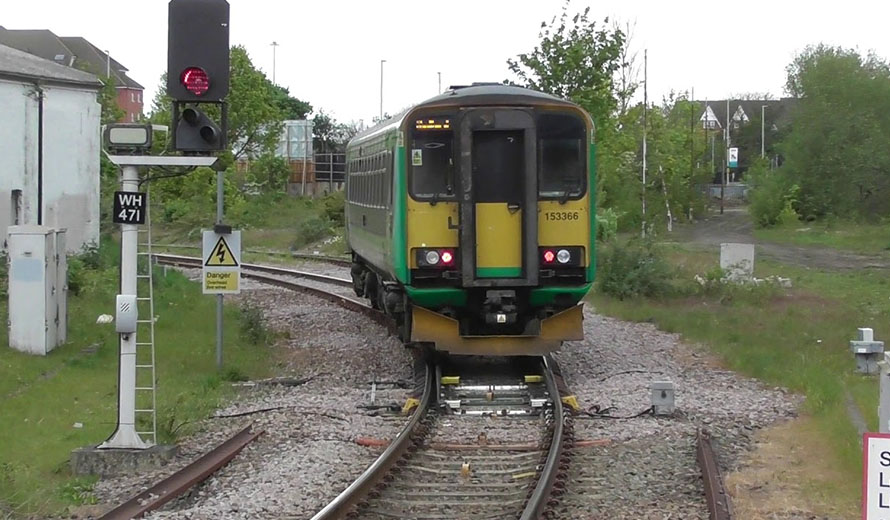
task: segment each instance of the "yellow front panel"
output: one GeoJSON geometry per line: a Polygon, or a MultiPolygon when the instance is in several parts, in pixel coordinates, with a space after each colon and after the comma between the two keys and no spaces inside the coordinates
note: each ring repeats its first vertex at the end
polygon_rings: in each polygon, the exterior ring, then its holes
{"type": "Polygon", "coordinates": [[[580,246],[585,247],[586,265],[590,265],[590,219],[588,205],[588,197],[586,196],[580,200],[570,201],[560,205],[558,201],[538,201],[538,227],[539,245],[543,247],[550,246],[580,246]]]}
{"type": "Polygon", "coordinates": [[[507,203],[476,203],[476,256],[477,277],[497,277],[509,278],[521,276],[522,260],[521,248],[522,244],[522,211],[518,210],[511,213],[507,203]]]}
{"type": "Polygon", "coordinates": [[[459,223],[458,204],[453,202],[439,202],[434,205],[427,202],[418,202],[408,196],[407,211],[407,253],[409,265],[411,269],[417,268],[416,259],[411,249],[427,247],[458,247],[458,230],[449,228],[449,216],[454,227],[459,223]]]}

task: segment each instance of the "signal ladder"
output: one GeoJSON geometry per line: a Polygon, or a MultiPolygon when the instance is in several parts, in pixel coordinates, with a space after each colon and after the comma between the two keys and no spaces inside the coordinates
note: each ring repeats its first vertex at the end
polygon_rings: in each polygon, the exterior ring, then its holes
{"type": "Polygon", "coordinates": [[[137,321],[135,411],[137,435],[148,445],[157,445],[156,382],[155,333],[155,312],[153,298],[153,267],[150,198],[149,193],[150,189],[146,187],[146,193],[149,202],[146,206],[146,224],[137,231],[137,297],[138,317],[137,321]]]}

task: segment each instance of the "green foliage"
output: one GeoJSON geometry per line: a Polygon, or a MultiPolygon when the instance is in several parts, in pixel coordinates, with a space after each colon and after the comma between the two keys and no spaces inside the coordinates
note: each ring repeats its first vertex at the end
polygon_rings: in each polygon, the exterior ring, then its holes
{"type": "Polygon", "coordinates": [[[345,225],[345,192],[341,191],[337,191],[327,195],[322,199],[323,211],[326,218],[336,226],[340,227],[345,225]]]}
{"type": "Polygon", "coordinates": [[[620,29],[607,27],[608,17],[604,20],[602,28],[589,18],[589,6],[581,13],[570,16],[567,1],[558,20],[555,16],[550,23],[542,23],[539,43],[532,52],[519,54],[516,60],[509,59],[507,63],[510,69],[524,86],[576,102],[591,114],[598,127],[606,125],[618,105],[614,90],[614,76],[621,66],[621,52],[625,42],[625,35],[620,29]]]}
{"type": "Polygon", "coordinates": [[[873,219],[890,215],[890,152],[886,145],[890,138],[890,68],[887,63],[873,54],[861,55],[857,50],[821,45],[806,48],[788,67],[786,88],[791,95],[799,98],[789,136],[781,143],[781,150],[786,159],[779,171],[787,185],[799,185],[800,191],[794,207],[803,218],[824,217],[831,213],[844,217],[862,217],[873,219]]]}
{"type": "Polygon", "coordinates": [[[271,153],[266,153],[250,163],[247,179],[261,186],[261,191],[266,192],[282,192],[286,189],[287,183],[291,173],[287,160],[282,157],[278,157],[271,153]]]}
{"type": "Polygon", "coordinates": [[[293,245],[294,250],[299,248],[328,236],[331,232],[331,222],[325,217],[317,215],[313,215],[301,221],[298,225],[298,232],[297,237],[293,245]]]}
{"type": "Polygon", "coordinates": [[[242,337],[253,345],[264,345],[269,342],[271,335],[265,324],[264,314],[262,308],[253,304],[248,303],[239,306],[239,314],[240,328],[242,337]]]}
{"type": "Polygon", "coordinates": [[[6,299],[8,296],[8,275],[9,263],[8,255],[4,253],[0,253],[0,299],[6,299]]]}
{"type": "Polygon", "coordinates": [[[98,499],[94,493],[94,488],[97,481],[97,477],[79,477],[64,483],[60,490],[62,499],[75,505],[94,505],[98,503],[98,499]]]}
{"type": "Polygon", "coordinates": [[[358,128],[354,125],[340,123],[322,110],[313,117],[313,133],[315,137],[314,142],[315,152],[322,153],[345,153],[345,148],[348,143],[358,132],[358,128]]]}
{"type": "Polygon", "coordinates": [[[104,77],[100,79],[104,85],[98,94],[98,99],[101,109],[101,114],[100,118],[103,125],[120,122],[126,114],[124,110],[118,106],[118,92],[113,78],[104,77]]]}
{"type": "Polygon", "coordinates": [[[596,222],[597,225],[596,234],[597,239],[604,242],[613,240],[617,236],[619,215],[613,208],[599,208],[597,215],[596,222]]]}
{"type": "Polygon", "coordinates": [[[274,84],[272,87],[275,102],[283,119],[286,120],[299,120],[304,119],[312,112],[313,108],[311,104],[291,96],[288,88],[282,87],[274,84]]]}
{"type": "Polygon", "coordinates": [[[795,195],[798,190],[796,186],[788,186],[787,179],[775,170],[769,170],[766,162],[758,160],[747,172],[747,180],[749,187],[748,199],[750,203],[749,212],[757,226],[763,228],[785,223],[791,223],[796,217],[792,205],[795,201],[795,195]]]}
{"type": "Polygon", "coordinates": [[[643,243],[633,242],[626,244],[617,243],[606,249],[599,264],[598,277],[601,291],[622,300],[629,298],[648,297],[657,298],[669,295],[672,290],[672,284],[675,274],[663,256],[651,241],[643,243]]]}

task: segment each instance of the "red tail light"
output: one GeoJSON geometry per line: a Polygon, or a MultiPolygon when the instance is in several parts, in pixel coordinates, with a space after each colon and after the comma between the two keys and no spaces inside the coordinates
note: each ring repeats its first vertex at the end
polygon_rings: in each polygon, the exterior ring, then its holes
{"type": "Polygon", "coordinates": [[[198,67],[189,67],[182,72],[181,77],[182,84],[193,94],[199,96],[205,94],[209,89],[210,84],[208,75],[204,70],[198,67]]]}
{"type": "Polygon", "coordinates": [[[556,256],[555,252],[551,250],[548,250],[544,252],[543,257],[545,261],[545,263],[552,263],[556,260],[556,256]]]}
{"type": "Polygon", "coordinates": [[[451,265],[454,259],[453,255],[454,254],[450,251],[447,250],[442,252],[441,256],[441,260],[443,264],[447,265],[451,265]]]}

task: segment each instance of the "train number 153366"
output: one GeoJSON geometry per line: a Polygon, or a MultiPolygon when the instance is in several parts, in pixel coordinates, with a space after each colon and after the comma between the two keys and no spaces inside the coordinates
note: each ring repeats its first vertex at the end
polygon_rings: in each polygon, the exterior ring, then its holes
{"type": "Polygon", "coordinates": [[[544,212],[546,221],[575,221],[580,220],[580,213],[577,211],[548,211],[544,212]]]}

